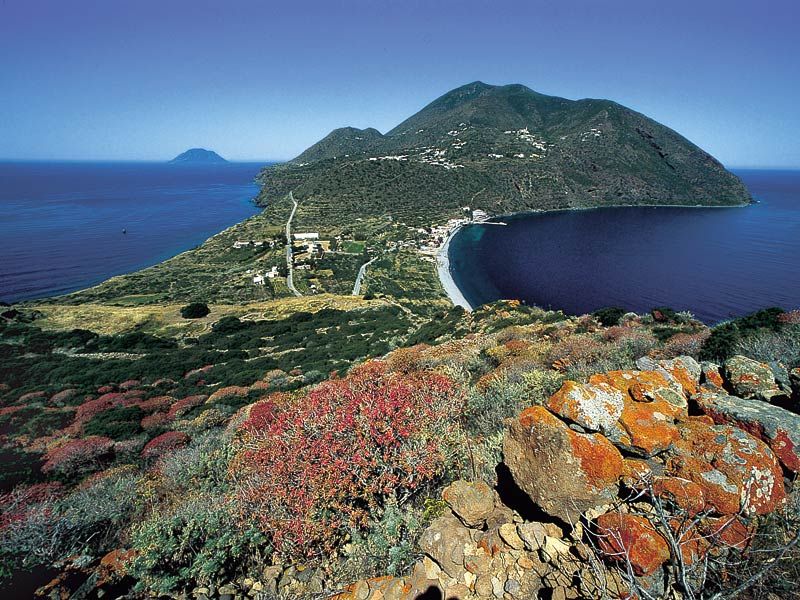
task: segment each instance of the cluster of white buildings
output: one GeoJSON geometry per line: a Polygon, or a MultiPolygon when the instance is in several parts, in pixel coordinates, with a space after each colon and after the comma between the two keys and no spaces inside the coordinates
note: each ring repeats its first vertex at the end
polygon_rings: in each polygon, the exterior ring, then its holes
{"type": "Polygon", "coordinates": [[[258,241],[250,240],[236,240],[233,244],[233,248],[236,249],[246,248],[247,247],[252,246],[256,248],[262,247],[266,245],[270,248],[274,248],[276,244],[275,240],[258,241]]]}
{"type": "Polygon", "coordinates": [[[279,276],[278,267],[274,265],[270,270],[264,273],[263,275],[259,274],[254,274],[252,280],[254,285],[265,285],[266,279],[273,279],[279,276]]]}

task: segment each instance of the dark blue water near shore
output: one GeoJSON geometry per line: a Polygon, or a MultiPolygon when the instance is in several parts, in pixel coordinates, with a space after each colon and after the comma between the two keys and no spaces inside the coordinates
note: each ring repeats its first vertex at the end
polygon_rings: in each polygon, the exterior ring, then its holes
{"type": "Polygon", "coordinates": [[[713,323],[769,306],[800,307],[800,171],[737,170],[739,175],[760,203],[742,208],[615,208],[520,215],[500,219],[509,225],[469,226],[457,234],[450,244],[449,257],[453,278],[473,307],[499,298],[515,298],[547,308],[561,309],[570,314],[579,314],[614,304],[640,313],[661,305],[690,311],[705,322],[713,323]]]}
{"type": "Polygon", "coordinates": [[[253,179],[264,165],[260,163],[232,163],[217,165],[172,165],[163,163],[1,162],[0,167],[0,299],[7,302],[65,293],[95,284],[113,275],[129,272],[154,264],[197,245],[215,233],[258,212],[252,200],[259,190],[253,179]]]}

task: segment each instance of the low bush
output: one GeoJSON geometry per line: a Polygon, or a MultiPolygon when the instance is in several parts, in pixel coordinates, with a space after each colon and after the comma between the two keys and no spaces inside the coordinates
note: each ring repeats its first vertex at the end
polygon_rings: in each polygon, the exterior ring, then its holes
{"type": "Polygon", "coordinates": [[[723,361],[733,355],[738,342],[744,337],[760,330],[779,332],[784,324],[782,315],[786,314],[781,308],[773,307],[750,314],[719,325],[713,328],[700,353],[700,358],[704,360],[723,361]]]}
{"type": "Polygon", "coordinates": [[[123,406],[109,409],[94,416],[84,427],[84,432],[88,435],[103,436],[118,440],[129,439],[142,431],[141,421],[144,414],[141,408],[137,406],[123,406]]]}
{"type": "Polygon", "coordinates": [[[66,441],[47,452],[44,457],[45,462],[42,468],[42,472],[48,474],[56,474],[68,477],[76,476],[100,468],[105,461],[112,453],[114,441],[106,437],[87,437],[82,439],[66,441]]]}
{"type": "Polygon", "coordinates": [[[627,312],[623,308],[611,306],[599,309],[591,313],[594,317],[598,319],[603,326],[611,326],[618,325],[622,316],[627,312]]]}
{"type": "Polygon", "coordinates": [[[453,452],[459,448],[460,435],[455,418],[460,413],[461,403],[452,381],[442,375],[426,372],[400,374],[388,372],[385,362],[373,361],[356,368],[345,379],[335,379],[322,383],[305,397],[276,407],[274,418],[261,420],[260,425],[246,424],[243,447],[231,466],[243,515],[248,519],[255,517],[280,554],[292,556],[315,555],[332,550],[352,528],[361,529],[367,524],[371,511],[381,509],[391,499],[404,498],[443,475],[453,452]]]}
{"type": "Polygon", "coordinates": [[[223,579],[231,580],[264,562],[264,558],[269,552],[265,536],[252,525],[241,527],[232,503],[223,496],[195,495],[175,506],[167,512],[158,511],[132,529],[131,545],[137,553],[130,566],[131,575],[138,580],[138,589],[168,595],[196,584],[215,583],[223,579]]]}
{"type": "Polygon", "coordinates": [[[180,311],[181,316],[186,319],[193,319],[202,318],[206,316],[211,312],[206,303],[193,302],[181,308],[180,311]]]}

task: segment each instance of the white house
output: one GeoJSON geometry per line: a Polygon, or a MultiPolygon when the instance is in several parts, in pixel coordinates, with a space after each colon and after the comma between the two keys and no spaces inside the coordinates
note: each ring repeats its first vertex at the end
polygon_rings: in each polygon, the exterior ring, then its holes
{"type": "Polygon", "coordinates": [[[253,284],[258,285],[264,285],[265,283],[264,277],[261,275],[255,275],[253,278],[253,284]]]}
{"type": "Polygon", "coordinates": [[[315,240],[319,239],[319,233],[315,232],[310,232],[306,233],[297,233],[293,234],[294,240],[315,240]]]}
{"type": "Polygon", "coordinates": [[[271,279],[276,277],[279,275],[277,266],[273,266],[269,272],[268,270],[265,274],[266,277],[271,279]]]}

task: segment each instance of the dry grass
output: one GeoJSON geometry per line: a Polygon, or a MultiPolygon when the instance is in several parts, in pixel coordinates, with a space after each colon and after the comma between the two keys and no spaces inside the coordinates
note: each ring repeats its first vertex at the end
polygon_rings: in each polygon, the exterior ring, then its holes
{"type": "Polygon", "coordinates": [[[209,330],[212,324],[224,316],[235,316],[245,319],[270,319],[281,318],[300,311],[315,312],[325,308],[348,310],[389,304],[384,300],[365,300],[359,297],[322,294],[317,296],[296,298],[285,298],[261,302],[237,305],[227,304],[210,304],[211,311],[208,316],[200,319],[183,319],[179,312],[183,304],[145,305],[124,306],[89,303],[74,306],[45,304],[29,306],[43,314],[35,323],[43,329],[55,330],[86,329],[102,334],[113,334],[135,330],[162,335],[179,336],[194,336],[209,330]]]}

